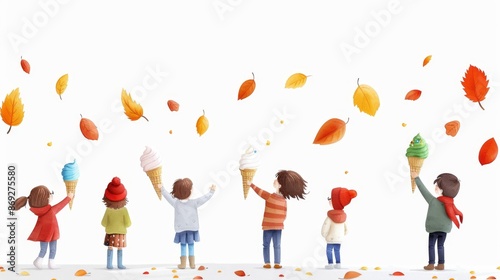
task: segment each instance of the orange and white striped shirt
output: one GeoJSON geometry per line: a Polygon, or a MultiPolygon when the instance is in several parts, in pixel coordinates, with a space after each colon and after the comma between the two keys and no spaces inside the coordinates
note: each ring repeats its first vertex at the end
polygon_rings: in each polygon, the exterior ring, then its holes
{"type": "Polygon", "coordinates": [[[265,206],[264,215],[262,223],[262,230],[277,230],[284,229],[284,221],[286,217],[287,209],[287,203],[285,198],[280,194],[274,193],[270,193],[261,189],[253,184],[251,184],[252,189],[261,197],[265,200],[265,206]]]}

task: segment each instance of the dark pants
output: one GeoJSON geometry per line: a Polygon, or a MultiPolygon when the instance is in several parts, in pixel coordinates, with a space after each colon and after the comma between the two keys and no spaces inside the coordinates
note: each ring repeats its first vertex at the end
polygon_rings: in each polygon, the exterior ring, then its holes
{"type": "Polygon", "coordinates": [[[282,230],[264,230],[263,233],[263,252],[264,260],[265,264],[270,263],[270,243],[272,239],[274,251],[274,263],[276,264],[280,264],[281,258],[281,236],[282,230]]]}
{"type": "Polygon", "coordinates": [[[333,259],[332,250],[334,251],[335,259],[337,264],[339,264],[341,263],[340,258],[340,250],[341,244],[339,243],[335,243],[337,244],[327,244],[326,251],[327,258],[328,262],[328,264],[333,264],[333,259]]]}
{"type": "Polygon", "coordinates": [[[444,232],[433,232],[429,234],[428,250],[429,256],[429,264],[435,264],[435,245],[437,240],[438,263],[439,264],[443,264],[445,263],[444,250],[444,244],[446,239],[446,235],[448,235],[444,232]]]}

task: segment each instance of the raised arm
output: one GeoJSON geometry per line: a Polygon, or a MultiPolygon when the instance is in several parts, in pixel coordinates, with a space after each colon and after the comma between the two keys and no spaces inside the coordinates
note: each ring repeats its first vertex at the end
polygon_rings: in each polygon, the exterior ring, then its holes
{"type": "Polygon", "coordinates": [[[63,199],[63,200],[56,204],[52,206],[52,209],[56,215],[60,210],[61,210],[69,203],[71,199],[70,197],[67,197],[63,199]]]}
{"type": "Polygon", "coordinates": [[[208,201],[213,195],[215,191],[215,188],[211,188],[209,192],[206,194],[194,200],[195,202],[196,207],[199,207],[208,201]]]}
{"type": "Polygon", "coordinates": [[[167,201],[167,202],[173,206],[174,206],[175,202],[175,200],[169,192],[162,186],[161,187],[161,191],[162,195],[167,201]]]}
{"type": "Polygon", "coordinates": [[[432,202],[431,201],[434,197],[427,189],[418,176],[416,178],[415,176],[415,181],[418,188],[420,192],[424,198],[427,202],[428,203],[432,202]]]}
{"type": "Polygon", "coordinates": [[[252,183],[251,182],[251,187],[256,193],[258,195],[265,200],[267,200],[270,196],[271,195],[270,193],[266,191],[261,189],[252,183]]]}

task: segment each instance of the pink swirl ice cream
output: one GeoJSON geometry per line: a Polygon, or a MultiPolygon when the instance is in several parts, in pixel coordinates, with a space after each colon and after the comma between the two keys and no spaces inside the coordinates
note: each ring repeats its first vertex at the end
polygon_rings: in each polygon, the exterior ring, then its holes
{"type": "Polygon", "coordinates": [[[152,149],[151,147],[147,146],[146,147],[140,159],[141,163],[141,167],[142,167],[144,172],[160,167],[162,165],[162,161],[160,157],[157,152],[152,149]]]}

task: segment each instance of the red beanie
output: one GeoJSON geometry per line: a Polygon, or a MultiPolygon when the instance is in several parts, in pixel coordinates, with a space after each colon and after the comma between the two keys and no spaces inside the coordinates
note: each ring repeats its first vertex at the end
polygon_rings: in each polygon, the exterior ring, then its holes
{"type": "Polygon", "coordinates": [[[333,188],[331,192],[331,200],[333,208],[337,210],[341,210],[351,202],[351,199],[357,196],[357,192],[354,190],[349,190],[345,188],[337,187],[338,188],[333,188]]]}
{"type": "Polygon", "coordinates": [[[127,195],[127,191],[121,182],[120,178],[116,177],[114,177],[107,187],[104,195],[108,200],[116,202],[117,201],[121,201],[125,199],[127,195]]]}

